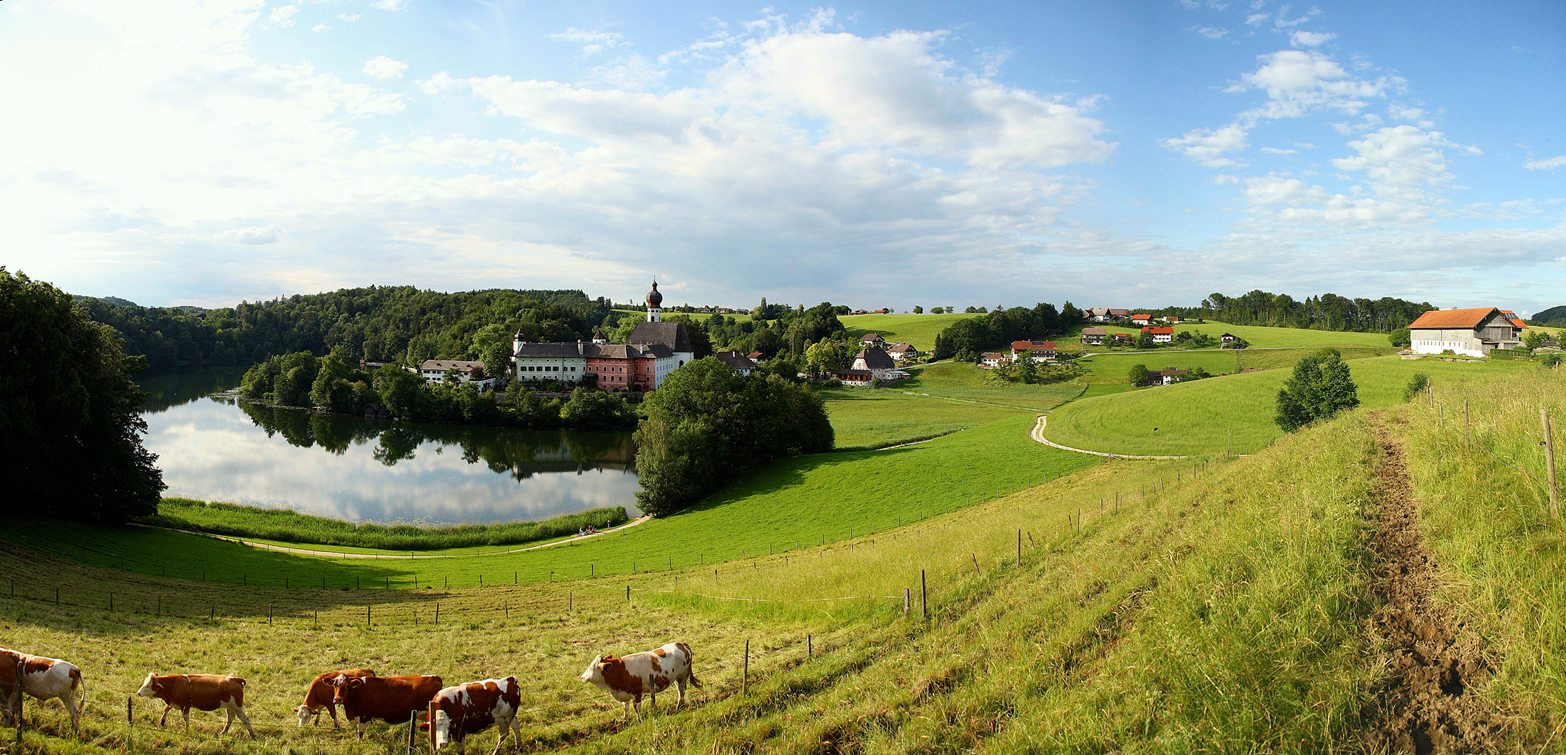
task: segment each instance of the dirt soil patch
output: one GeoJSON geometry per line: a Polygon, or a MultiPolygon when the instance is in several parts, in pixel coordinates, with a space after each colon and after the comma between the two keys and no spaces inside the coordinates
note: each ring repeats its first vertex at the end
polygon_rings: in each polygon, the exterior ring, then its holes
{"type": "Polygon", "coordinates": [[[1372,751],[1431,753],[1496,752],[1498,747],[1501,717],[1471,691],[1493,675],[1476,640],[1462,629],[1445,606],[1432,599],[1437,581],[1436,564],[1422,543],[1417,504],[1411,494],[1402,446],[1379,420],[1377,424],[1378,448],[1376,494],[1367,544],[1371,553],[1372,591],[1379,604],[1372,618],[1372,630],[1386,643],[1388,676],[1377,690],[1367,718],[1366,745],[1372,751]]]}

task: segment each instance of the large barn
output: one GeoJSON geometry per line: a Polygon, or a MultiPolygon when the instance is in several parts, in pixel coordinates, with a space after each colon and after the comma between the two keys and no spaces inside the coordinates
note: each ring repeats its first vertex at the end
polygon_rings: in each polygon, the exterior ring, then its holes
{"type": "Polygon", "coordinates": [[[1498,348],[1505,349],[1518,348],[1521,344],[1522,321],[1495,307],[1485,307],[1427,311],[1410,325],[1411,349],[1415,354],[1440,354],[1450,351],[1454,354],[1481,357],[1498,348]]]}

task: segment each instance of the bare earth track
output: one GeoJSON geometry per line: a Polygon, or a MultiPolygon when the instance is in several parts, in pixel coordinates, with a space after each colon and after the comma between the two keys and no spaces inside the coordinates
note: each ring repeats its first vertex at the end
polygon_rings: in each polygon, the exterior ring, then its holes
{"type": "Polygon", "coordinates": [[[1376,429],[1378,440],[1377,477],[1368,543],[1372,562],[1372,591],[1379,605],[1372,618],[1373,631],[1386,643],[1388,677],[1375,692],[1373,708],[1367,712],[1366,748],[1374,751],[1436,753],[1496,752],[1501,718],[1471,691],[1492,674],[1476,640],[1462,632],[1446,607],[1432,598],[1437,578],[1434,561],[1424,547],[1420,529],[1418,507],[1411,494],[1402,448],[1378,417],[1376,429]]]}

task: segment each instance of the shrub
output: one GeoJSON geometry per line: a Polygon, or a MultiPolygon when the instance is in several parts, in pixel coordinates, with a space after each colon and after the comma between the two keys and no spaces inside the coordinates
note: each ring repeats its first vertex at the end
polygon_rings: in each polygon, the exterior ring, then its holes
{"type": "Polygon", "coordinates": [[[1415,373],[1410,379],[1405,389],[1403,398],[1405,402],[1411,400],[1421,393],[1426,390],[1429,384],[1429,379],[1427,375],[1423,373],[1415,373]]]}
{"type": "Polygon", "coordinates": [[[1275,421],[1285,432],[1292,432],[1317,420],[1329,417],[1341,410],[1358,406],[1357,388],[1348,366],[1336,349],[1328,349],[1302,359],[1295,365],[1292,375],[1278,394],[1275,421]]]}

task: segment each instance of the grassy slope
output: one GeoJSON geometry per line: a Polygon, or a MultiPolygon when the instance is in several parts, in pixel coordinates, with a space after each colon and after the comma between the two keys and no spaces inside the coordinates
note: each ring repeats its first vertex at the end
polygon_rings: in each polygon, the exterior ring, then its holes
{"type": "MultiPolygon", "coordinates": [[[[1342,738],[1375,679],[1359,632],[1366,604],[1354,546],[1366,475],[1363,420],[1351,418],[1287,441],[1257,457],[1206,467],[1194,482],[1191,465],[1113,462],[874,537],[724,566],[716,577],[705,568],[563,584],[409,592],[295,591],[192,584],[88,567],[0,544],[0,563],[23,576],[26,596],[63,582],[68,602],[97,590],[119,591],[118,611],[0,597],[0,627],[16,646],[76,659],[87,671],[92,699],[85,740],[117,750],[127,735],[118,710],[147,669],[220,671],[248,677],[247,701],[263,740],[212,740],[216,718],[198,713],[196,734],[148,729],[153,706],[139,700],[136,748],[175,751],[274,751],[283,746],[322,752],[399,751],[400,734],[377,725],[364,746],[345,734],[295,729],[287,714],[311,673],[365,663],[388,673],[440,672],[450,681],[511,673],[527,676],[523,724],[529,747],[651,752],[836,749],[871,752],[1082,750],[1323,749],[1342,738]],[[691,710],[621,726],[616,705],[574,678],[592,654],[648,647],[675,638],[691,641],[706,689],[691,710]],[[917,588],[919,569],[928,572],[933,620],[928,627],[900,615],[902,588],[917,588]],[[209,602],[220,607],[218,620],[150,616],[157,594],[182,615],[209,602]],[[751,695],[738,696],[740,651],[751,640],[751,695]],[[804,659],[804,634],[815,635],[816,661],[804,659]],[[363,606],[373,600],[376,626],[363,629],[363,606]],[[1025,531],[1022,566],[1013,563],[1019,529],[1025,531]],[[1096,501],[1118,495],[1123,504],[1098,510],[1096,501]],[[435,600],[443,602],[442,624],[431,626],[435,600]],[[1080,511],[1085,526],[1068,529],[1064,520],[1080,511]]],[[[58,707],[33,706],[29,721],[56,735],[66,727],[58,707]]],[[[1041,461],[1012,443],[1016,471],[1041,461]]],[[[938,500],[941,492],[914,489],[912,496],[938,500]]]]}
{"type": "MultiPolygon", "coordinates": [[[[1270,370],[1081,400],[1062,407],[1051,415],[1047,436],[1054,441],[1081,448],[1128,453],[1207,454],[1224,452],[1227,441],[1234,452],[1251,452],[1275,440],[1282,433],[1272,422],[1277,392],[1290,373],[1284,370],[1270,370]]],[[[1401,399],[1402,390],[1413,373],[1423,372],[1437,378],[1501,379],[1535,367],[1529,364],[1497,361],[1462,363],[1380,357],[1349,362],[1358,385],[1360,402],[1369,407],[1390,406],[1401,399]]]]}
{"type": "Polygon", "coordinates": [[[901,341],[911,343],[921,351],[928,352],[934,348],[936,334],[956,321],[981,315],[959,313],[951,314],[937,314],[850,315],[839,318],[849,334],[857,338],[867,332],[877,332],[889,342],[901,341]]]}
{"type": "MultiPolygon", "coordinates": [[[[1176,368],[1189,370],[1201,367],[1213,375],[1233,374],[1238,372],[1288,368],[1302,358],[1318,351],[1320,347],[1291,347],[1287,348],[1254,348],[1242,350],[1227,350],[1209,349],[1188,351],[1167,349],[1144,351],[1119,351],[1098,353],[1079,361],[1088,371],[1087,381],[1094,383],[1125,383],[1132,365],[1142,364],[1151,369],[1176,368]]],[[[1392,352],[1390,347],[1385,349],[1359,346],[1336,346],[1345,359],[1357,359],[1386,355],[1392,352]]]]}
{"type": "MultiPolygon", "coordinates": [[[[1277,327],[1232,325],[1215,321],[1209,321],[1204,323],[1186,323],[1175,326],[1176,331],[1204,332],[1216,338],[1225,333],[1230,333],[1245,339],[1252,347],[1293,347],[1358,346],[1384,348],[1390,346],[1387,334],[1331,331],[1277,327]]],[[[1102,325],[1111,332],[1138,333],[1140,329],[1132,326],[1102,325]]],[[[1063,340],[1079,344],[1080,328],[1074,328],[1070,337],[1063,340]]]]}
{"type": "Polygon", "coordinates": [[[919,445],[880,451],[839,452],[794,458],[770,465],[686,513],[578,543],[513,555],[477,555],[448,559],[330,560],[261,551],[197,536],[143,529],[84,531],[76,526],[42,522],[0,529],[0,538],[95,564],[154,574],[217,581],[319,587],[324,576],[329,587],[384,585],[389,577],[393,587],[440,585],[476,585],[482,576],[488,584],[620,574],[728,560],[882,530],[1051,479],[1094,462],[1088,457],[1050,450],[1025,441],[1031,417],[1018,415],[919,445]]]}

